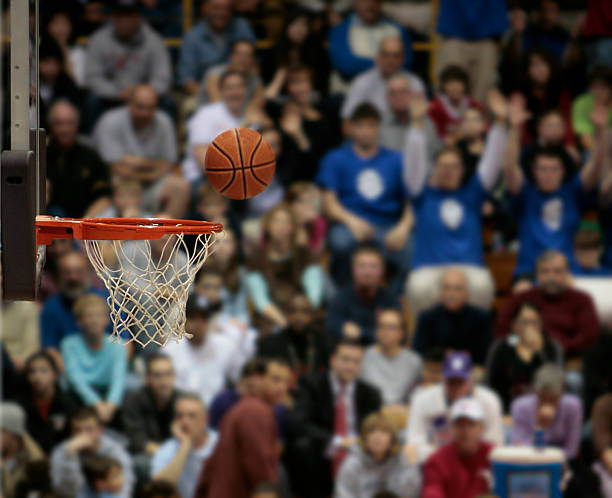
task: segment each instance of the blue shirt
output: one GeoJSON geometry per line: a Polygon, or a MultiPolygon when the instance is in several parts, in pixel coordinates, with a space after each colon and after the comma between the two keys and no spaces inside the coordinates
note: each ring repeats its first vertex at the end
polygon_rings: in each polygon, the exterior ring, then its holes
{"type": "Polygon", "coordinates": [[[483,262],[482,245],[481,208],[488,194],[481,182],[478,174],[474,174],[466,184],[453,191],[442,190],[426,185],[423,191],[413,202],[416,216],[415,241],[413,260],[413,269],[425,266],[453,263],[472,264],[481,266],[483,262]]]}
{"type": "Polygon", "coordinates": [[[571,263],[573,259],[573,239],[579,225],[581,206],[586,199],[580,175],[576,175],[561,186],[557,191],[550,193],[544,193],[526,179],[521,190],[516,196],[511,196],[512,207],[517,219],[519,227],[519,251],[515,275],[534,272],[536,260],[543,251],[551,249],[561,251],[571,263]]]}
{"type": "Polygon", "coordinates": [[[65,366],[65,372],[71,386],[86,405],[91,405],[102,399],[120,405],[124,394],[127,370],[127,355],[125,345],[113,342],[107,336],[103,339],[101,348],[95,351],[90,348],[81,334],[74,334],[62,340],[60,350],[65,366]],[[100,396],[100,391],[106,391],[106,396],[100,396]]]}
{"type": "Polygon", "coordinates": [[[389,226],[397,222],[402,215],[408,194],[404,187],[402,179],[402,158],[400,153],[380,146],[376,155],[367,159],[363,159],[355,153],[351,143],[332,150],[322,159],[319,173],[316,180],[323,188],[333,191],[342,205],[356,215],[376,225],[389,226]]]}
{"type": "Polygon", "coordinates": [[[509,25],[506,4],[506,0],[441,0],[437,28],[438,33],[448,37],[471,41],[479,40],[503,35],[509,25]]]}
{"type": "MultiPolygon", "coordinates": [[[[76,322],[76,319],[72,312],[73,302],[60,293],[58,293],[48,298],[43,305],[40,317],[41,343],[43,350],[50,347],[58,349],[63,338],[79,332],[79,328],[76,322]]],[[[109,293],[105,290],[92,289],[88,292],[97,294],[107,299],[109,293]]],[[[113,329],[111,321],[106,329],[110,334],[113,329]]]]}
{"type": "MultiPolygon", "coordinates": [[[[203,469],[205,462],[212,454],[219,439],[218,432],[209,429],[206,443],[200,448],[191,450],[188,455],[180,475],[176,484],[181,498],[189,498],[193,497],[203,469]]],[[[179,448],[179,442],[174,437],[163,443],[154,455],[151,464],[151,477],[153,477],[166,467],[172,460],[176,454],[179,448]]]]}
{"type": "Polygon", "coordinates": [[[236,17],[231,20],[225,31],[216,39],[206,20],[202,21],[194,26],[184,37],[181,45],[177,69],[178,84],[183,85],[190,81],[200,82],[206,71],[211,67],[228,61],[232,45],[239,40],[255,41],[255,36],[248,22],[244,18],[236,17]]]}

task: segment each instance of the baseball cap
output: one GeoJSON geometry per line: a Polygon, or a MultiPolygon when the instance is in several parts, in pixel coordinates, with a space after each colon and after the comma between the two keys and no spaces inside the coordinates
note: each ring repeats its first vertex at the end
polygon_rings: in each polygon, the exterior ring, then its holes
{"type": "Polygon", "coordinates": [[[470,375],[472,367],[472,362],[469,353],[463,352],[455,352],[446,356],[443,367],[443,377],[446,379],[455,378],[459,378],[466,380],[470,375]]]}
{"type": "Polygon", "coordinates": [[[186,315],[188,316],[197,313],[205,317],[211,316],[213,309],[209,300],[204,296],[195,294],[191,294],[188,299],[186,305],[186,315]]]}
{"type": "Polygon", "coordinates": [[[15,403],[9,402],[0,403],[0,427],[1,429],[19,436],[23,435],[25,431],[25,412],[20,406],[15,403]]]}
{"type": "Polygon", "coordinates": [[[461,418],[466,418],[475,421],[482,421],[484,418],[484,413],[481,405],[479,401],[473,398],[461,398],[454,403],[451,408],[451,415],[450,413],[451,421],[453,422],[461,418]]]}

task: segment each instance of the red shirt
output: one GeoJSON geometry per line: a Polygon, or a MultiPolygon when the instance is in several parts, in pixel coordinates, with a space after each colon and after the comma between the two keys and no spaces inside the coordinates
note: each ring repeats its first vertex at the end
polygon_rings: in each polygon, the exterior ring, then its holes
{"type": "Polygon", "coordinates": [[[510,333],[514,314],[519,305],[525,302],[533,303],[538,307],[542,315],[543,327],[549,337],[558,341],[563,347],[565,353],[581,354],[589,347],[595,343],[599,335],[600,327],[599,320],[591,297],[583,291],[569,288],[557,296],[547,296],[537,286],[524,292],[513,295],[506,304],[497,318],[494,334],[498,337],[504,337],[510,333]]]}
{"type": "Polygon", "coordinates": [[[482,104],[470,97],[465,97],[464,100],[457,109],[451,107],[447,98],[442,95],[432,100],[429,106],[428,113],[429,117],[434,124],[440,138],[444,140],[449,135],[456,132],[465,111],[470,108],[474,107],[479,109],[484,110],[482,104]]]}
{"type": "Polygon", "coordinates": [[[423,467],[424,483],[421,498],[473,498],[481,494],[490,493],[492,481],[492,474],[490,469],[489,454],[493,447],[490,443],[481,442],[477,451],[474,455],[467,457],[462,457],[457,451],[453,442],[441,447],[427,459],[423,467]]]}
{"type": "Polygon", "coordinates": [[[42,420],[46,422],[47,421],[50,409],[51,408],[52,398],[46,401],[40,401],[34,400],[34,404],[42,420]]]}
{"type": "Polygon", "coordinates": [[[609,0],[589,0],[587,13],[583,31],[583,35],[587,37],[598,37],[596,36],[608,37],[612,37],[612,2],[609,0]]]}

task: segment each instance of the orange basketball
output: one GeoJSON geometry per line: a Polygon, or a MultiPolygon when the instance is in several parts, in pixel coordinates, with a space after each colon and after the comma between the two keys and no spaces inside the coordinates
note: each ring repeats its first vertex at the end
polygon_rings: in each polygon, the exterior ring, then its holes
{"type": "Polygon", "coordinates": [[[234,128],[219,134],[208,148],[205,157],[205,169],[209,183],[218,191],[230,199],[242,200],[250,198],[262,192],[271,181],[274,175],[276,163],[275,155],[272,148],[259,132],[246,128],[234,128]]]}

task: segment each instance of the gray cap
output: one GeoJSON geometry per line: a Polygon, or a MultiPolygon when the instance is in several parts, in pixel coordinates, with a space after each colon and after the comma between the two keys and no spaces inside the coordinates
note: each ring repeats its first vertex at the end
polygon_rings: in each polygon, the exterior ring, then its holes
{"type": "Polygon", "coordinates": [[[11,402],[2,402],[0,405],[0,427],[1,429],[19,436],[23,435],[25,431],[25,422],[26,416],[24,411],[18,404],[11,402]]]}

